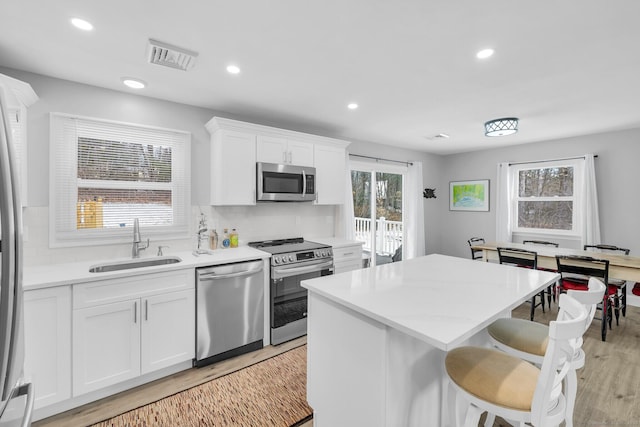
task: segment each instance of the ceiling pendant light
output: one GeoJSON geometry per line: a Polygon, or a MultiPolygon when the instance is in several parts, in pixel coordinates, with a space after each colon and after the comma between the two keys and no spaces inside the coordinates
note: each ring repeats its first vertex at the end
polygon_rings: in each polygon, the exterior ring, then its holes
{"type": "Polygon", "coordinates": [[[485,135],[489,137],[510,135],[516,133],[518,130],[518,118],[504,118],[496,119],[485,122],[484,126],[485,128],[485,135]]]}

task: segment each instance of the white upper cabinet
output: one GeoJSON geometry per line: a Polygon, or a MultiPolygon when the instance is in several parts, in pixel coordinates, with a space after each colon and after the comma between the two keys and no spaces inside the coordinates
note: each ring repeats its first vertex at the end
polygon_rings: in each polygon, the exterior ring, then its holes
{"type": "Polygon", "coordinates": [[[215,117],[206,125],[211,135],[210,183],[211,187],[210,199],[212,205],[256,205],[256,137],[254,133],[225,128],[221,128],[215,117]]]}
{"type": "Polygon", "coordinates": [[[37,101],[38,97],[29,84],[10,77],[0,73],[0,87],[3,91],[8,110],[9,122],[15,149],[15,154],[17,162],[18,174],[20,182],[20,191],[21,205],[27,206],[27,108],[37,101]]]}
{"type": "Polygon", "coordinates": [[[277,137],[257,135],[257,161],[262,162],[281,164],[290,164],[300,166],[314,166],[314,144],[277,137]]]}
{"type": "Polygon", "coordinates": [[[316,145],[315,147],[316,191],[317,192],[316,203],[320,205],[329,205],[344,204],[346,191],[346,178],[347,174],[346,165],[346,152],[344,148],[326,145],[316,145]]]}
{"type": "Polygon", "coordinates": [[[214,117],[205,125],[211,136],[211,205],[256,205],[256,162],[261,162],[316,167],[316,185],[318,197],[315,203],[324,205],[343,204],[346,174],[346,148],[349,143],[345,141],[222,118],[214,117]]]}

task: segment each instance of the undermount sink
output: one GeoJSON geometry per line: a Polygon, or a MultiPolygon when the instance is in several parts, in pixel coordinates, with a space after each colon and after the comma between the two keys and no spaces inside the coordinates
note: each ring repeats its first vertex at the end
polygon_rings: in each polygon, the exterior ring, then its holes
{"type": "Polygon", "coordinates": [[[127,260],[118,262],[99,264],[90,267],[89,272],[92,273],[97,273],[117,271],[131,269],[154,266],[158,266],[178,263],[182,261],[180,257],[170,256],[168,257],[161,257],[136,260],[127,260]]]}

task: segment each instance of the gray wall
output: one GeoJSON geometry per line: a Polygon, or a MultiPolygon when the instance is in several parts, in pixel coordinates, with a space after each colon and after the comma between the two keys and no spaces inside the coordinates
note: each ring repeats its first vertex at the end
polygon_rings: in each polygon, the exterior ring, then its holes
{"type": "Polygon", "coordinates": [[[638,164],[640,157],[640,129],[629,130],[521,145],[511,147],[444,156],[441,170],[440,187],[447,188],[449,181],[472,179],[491,179],[490,212],[452,212],[448,210],[448,203],[441,207],[439,227],[442,231],[441,250],[444,254],[466,257],[470,256],[467,239],[472,236],[484,237],[490,241],[495,240],[496,224],[495,204],[496,200],[495,188],[498,162],[530,161],[579,156],[588,153],[598,154],[595,164],[597,188],[598,192],[602,242],[630,248],[633,254],[640,255],[640,227],[636,222],[640,208],[640,199],[635,193],[640,180],[638,164]]]}
{"type": "MultiPolygon", "coordinates": [[[[640,157],[640,129],[513,146],[498,149],[443,156],[401,149],[385,145],[354,140],[348,149],[352,153],[403,161],[422,160],[424,187],[436,188],[437,199],[424,199],[420,193],[425,212],[425,236],[427,253],[440,253],[464,257],[469,257],[466,241],[469,237],[479,235],[493,241],[495,235],[495,188],[497,164],[504,161],[528,161],[577,156],[590,152],[600,155],[596,161],[596,170],[599,198],[602,242],[629,247],[633,253],[640,254],[640,230],[634,220],[640,210],[640,199],[634,195],[626,196],[640,180],[637,164],[640,157]],[[490,212],[452,212],[448,210],[448,189],[450,180],[491,179],[490,212]]],[[[224,113],[91,86],[0,67],[0,72],[30,83],[40,98],[28,111],[28,207],[48,207],[49,147],[49,112],[60,112],[185,130],[192,133],[192,206],[208,206],[209,182],[209,135],[203,125],[214,115],[226,116],[224,113]]],[[[234,210],[232,216],[242,215],[248,221],[256,211],[249,207],[239,213],[234,210]]],[[[332,214],[325,209],[318,212],[318,221],[326,222],[326,216],[332,214]]],[[[229,117],[239,120],[252,121],[250,117],[229,117]]],[[[315,130],[298,129],[303,132],[320,133],[315,130]]],[[[223,218],[227,212],[219,213],[214,213],[223,218]]],[[[267,123],[272,126],[280,126],[276,123],[267,123]]],[[[270,210],[265,215],[274,214],[270,210]]]]}
{"type": "MultiPolygon", "coordinates": [[[[222,227],[240,227],[242,241],[258,240],[266,238],[289,237],[295,235],[331,237],[336,208],[328,206],[292,206],[285,210],[277,206],[209,208],[210,137],[204,126],[215,115],[254,123],[252,117],[244,117],[142,96],[126,91],[115,91],[12,69],[0,67],[0,72],[30,83],[40,100],[28,109],[28,195],[25,212],[26,260],[30,265],[81,260],[94,257],[127,256],[130,251],[129,245],[114,245],[108,248],[94,248],[90,251],[84,251],[80,248],[48,249],[49,163],[49,112],[58,112],[177,129],[191,132],[191,204],[195,222],[201,206],[212,224],[222,227]],[[282,223],[278,228],[276,222],[282,223]]],[[[422,160],[426,186],[433,186],[438,176],[438,156],[376,144],[355,141],[349,148],[351,152],[401,160],[422,160]]],[[[437,224],[437,199],[425,202],[427,248],[428,252],[439,252],[439,234],[433,224],[437,224]]],[[[313,129],[292,128],[285,123],[260,123],[267,125],[333,137],[340,136],[313,129]]],[[[171,250],[189,249],[191,243],[188,239],[182,242],[152,242],[153,245],[170,244],[171,250]]]]}
{"type": "Polygon", "coordinates": [[[29,83],[40,99],[28,111],[28,192],[27,207],[49,206],[49,112],[58,112],[175,129],[191,132],[192,172],[196,171],[192,177],[192,204],[201,204],[205,202],[209,190],[208,177],[209,135],[203,125],[215,114],[209,110],[96,87],[10,69],[0,68],[0,72],[29,83]],[[202,177],[207,173],[207,178],[202,177]]]}

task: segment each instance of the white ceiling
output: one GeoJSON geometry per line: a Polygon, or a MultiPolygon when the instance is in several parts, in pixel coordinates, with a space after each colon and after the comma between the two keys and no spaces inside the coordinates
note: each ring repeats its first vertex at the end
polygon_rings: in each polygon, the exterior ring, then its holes
{"type": "Polygon", "coordinates": [[[121,76],[134,76],[149,83],[139,94],[212,109],[247,120],[350,140],[366,141],[443,154],[640,127],[640,3],[636,0],[528,0],[179,0],[23,0],[5,1],[0,9],[0,65],[116,90],[134,92],[121,84],[121,76]],[[195,67],[186,72],[147,63],[147,40],[151,38],[199,52],[195,67]],[[504,116],[520,117],[520,133],[508,137],[488,138],[483,135],[483,122],[504,116]],[[82,32],[68,24],[71,17],[81,17],[93,23],[93,32],[82,32]],[[474,54],[486,46],[495,49],[494,57],[479,61],[474,54]],[[224,70],[229,63],[237,64],[243,71],[234,77],[224,70]],[[351,112],[345,106],[356,101],[361,107],[351,112]],[[432,139],[440,132],[452,135],[449,139],[432,139]]]}

